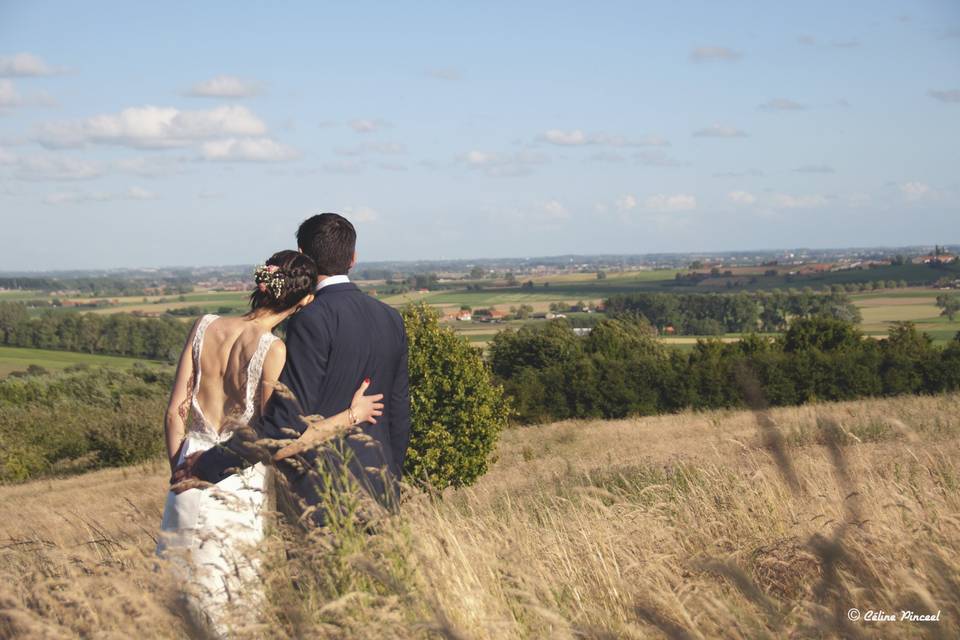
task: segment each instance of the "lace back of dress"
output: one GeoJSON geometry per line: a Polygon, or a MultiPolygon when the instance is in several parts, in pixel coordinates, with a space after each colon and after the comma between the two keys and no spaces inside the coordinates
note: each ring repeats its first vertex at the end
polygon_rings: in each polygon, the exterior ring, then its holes
{"type": "Polygon", "coordinates": [[[210,324],[220,316],[208,314],[202,317],[198,323],[192,345],[193,373],[191,377],[191,394],[189,399],[190,413],[190,419],[188,425],[189,431],[204,432],[209,430],[197,399],[199,391],[202,373],[201,364],[201,355],[205,333],[210,324]]]}
{"type": "Polygon", "coordinates": [[[247,376],[245,389],[246,393],[243,418],[243,423],[247,423],[254,417],[261,396],[260,392],[263,366],[267,352],[277,338],[269,332],[261,336],[256,349],[247,366],[247,376]]]}
{"type": "MultiPolygon", "coordinates": [[[[192,347],[194,371],[190,404],[192,411],[188,430],[212,436],[217,439],[229,436],[229,429],[224,429],[219,434],[213,426],[208,424],[197,399],[202,375],[201,358],[205,333],[210,324],[220,316],[212,315],[204,315],[198,324],[192,347]]],[[[270,347],[277,338],[269,332],[261,335],[256,349],[247,364],[245,372],[243,411],[237,422],[246,426],[253,418],[259,403],[262,373],[265,358],[270,347]]],[[[237,414],[233,414],[233,418],[237,419],[237,414]]]]}

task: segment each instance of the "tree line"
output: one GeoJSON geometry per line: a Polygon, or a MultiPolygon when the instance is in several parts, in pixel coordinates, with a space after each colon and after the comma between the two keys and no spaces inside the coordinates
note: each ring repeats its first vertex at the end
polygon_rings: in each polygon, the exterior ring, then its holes
{"type": "Polygon", "coordinates": [[[784,330],[791,319],[826,316],[854,323],[861,319],[859,311],[846,293],[840,290],[820,292],[808,289],[801,291],[780,291],[727,294],[711,293],[678,294],[660,293],[642,293],[620,294],[612,296],[606,301],[606,311],[609,317],[623,319],[643,318],[661,333],[665,332],[686,335],[719,335],[724,333],[777,332],[784,330]]]}
{"type": "Polygon", "coordinates": [[[712,338],[699,340],[690,353],[664,346],[646,322],[627,319],[605,319],[598,322],[587,337],[578,337],[569,324],[562,320],[500,332],[490,344],[492,370],[512,400],[517,420],[526,423],[577,418],[617,418],[699,409],[747,407],[758,401],[778,406],[795,405],[817,400],[842,400],[909,393],[932,393],[960,389],[960,336],[942,348],[908,322],[894,326],[885,340],[868,339],[851,323],[841,319],[820,316],[793,319],[784,333],[774,338],[751,334],[732,344],[712,338]]]}
{"type": "Polygon", "coordinates": [[[87,313],[46,313],[36,318],[30,318],[25,304],[0,301],[0,343],[6,346],[70,351],[83,353],[116,355],[157,360],[173,361],[178,357],[191,326],[173,318],[139,318],[123,313],[106,315],[87,313]]]}
{"type": "Polygon", "coordinates": [[[69,291],[82,296],[138,296],[160,292],[164,295],[191,293],[194,288],[189,275],[180,276],[155,279],[137,279],[110,277],[70,277],[66,278],[48,277],[0,277],[0,289],[19,290],[33,290],[46,292],[69,291]]]}

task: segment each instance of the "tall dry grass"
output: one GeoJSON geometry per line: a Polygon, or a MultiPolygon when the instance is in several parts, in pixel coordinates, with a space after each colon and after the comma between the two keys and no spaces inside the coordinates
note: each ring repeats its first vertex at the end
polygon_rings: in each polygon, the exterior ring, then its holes
{"type": "MultiPolygon", "coordinates": [[[[491,471],[473,488],[436,495],[418,493],[405,502],[401,517],[382,519],[371,535],[347,518],[334,523],[334,530],[305,533],[280,525],[268,540],[265,577],[269,599],[261,624],[238,634],[259,637],[382,638],[603,638],[958,637],[960,626],[960,395],[865,401],[751,412],[714,412],[611,422],[569,422],[505,432],[491,471]],[[906,608],[920,614],[941,612],[939,623],[849,621],[851,607],[897,614],[906,608]]],[[[182,637],[190,633],[177,605],[175,584],[153,569],[152,548],[163,497],[165,474],[159,465],[0,489],[0,637],[182,637]]]]}

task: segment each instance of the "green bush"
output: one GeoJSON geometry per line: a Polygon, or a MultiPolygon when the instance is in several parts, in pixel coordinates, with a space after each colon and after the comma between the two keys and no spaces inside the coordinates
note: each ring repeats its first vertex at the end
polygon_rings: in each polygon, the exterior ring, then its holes
{"type": "Polygon", "coordinates": [[[147,369],[133,369],[127,372],[101,369],[89,369],[62,373],[0,380],[0,483],[19,482],[38,477],[81,472],[104,466],[124,465],[159,457],[163,449],[162,417],[171,380],[171,374],[147,369]]]}
{"type": "Polygon", "coordinates": [[[408,336],[412,435],[405,464],[405,473],[417,480],[426,480],[435,488],[469,485],[486,471],[489,457],[500,433],[508,422],[509,410],[502,388],[495,383],[480,351],[470,346],[466,339],[441,326],[437,312],[422,304],[409,306],[402,312],[408,336]]]}

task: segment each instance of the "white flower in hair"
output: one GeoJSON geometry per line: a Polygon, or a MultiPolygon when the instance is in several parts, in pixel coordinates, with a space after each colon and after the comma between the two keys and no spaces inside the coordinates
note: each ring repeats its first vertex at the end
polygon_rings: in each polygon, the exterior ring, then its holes
{"type": "Polygon", "coordinates": [[[255,272],[255,281],[260,291],[265,292],[269,291],[271,295],[274,299],[279,299],[283,292],[284,277],[280,272],[280,267],[276,265],[269,265],[263,264],[256,267],[255,272]]]}

